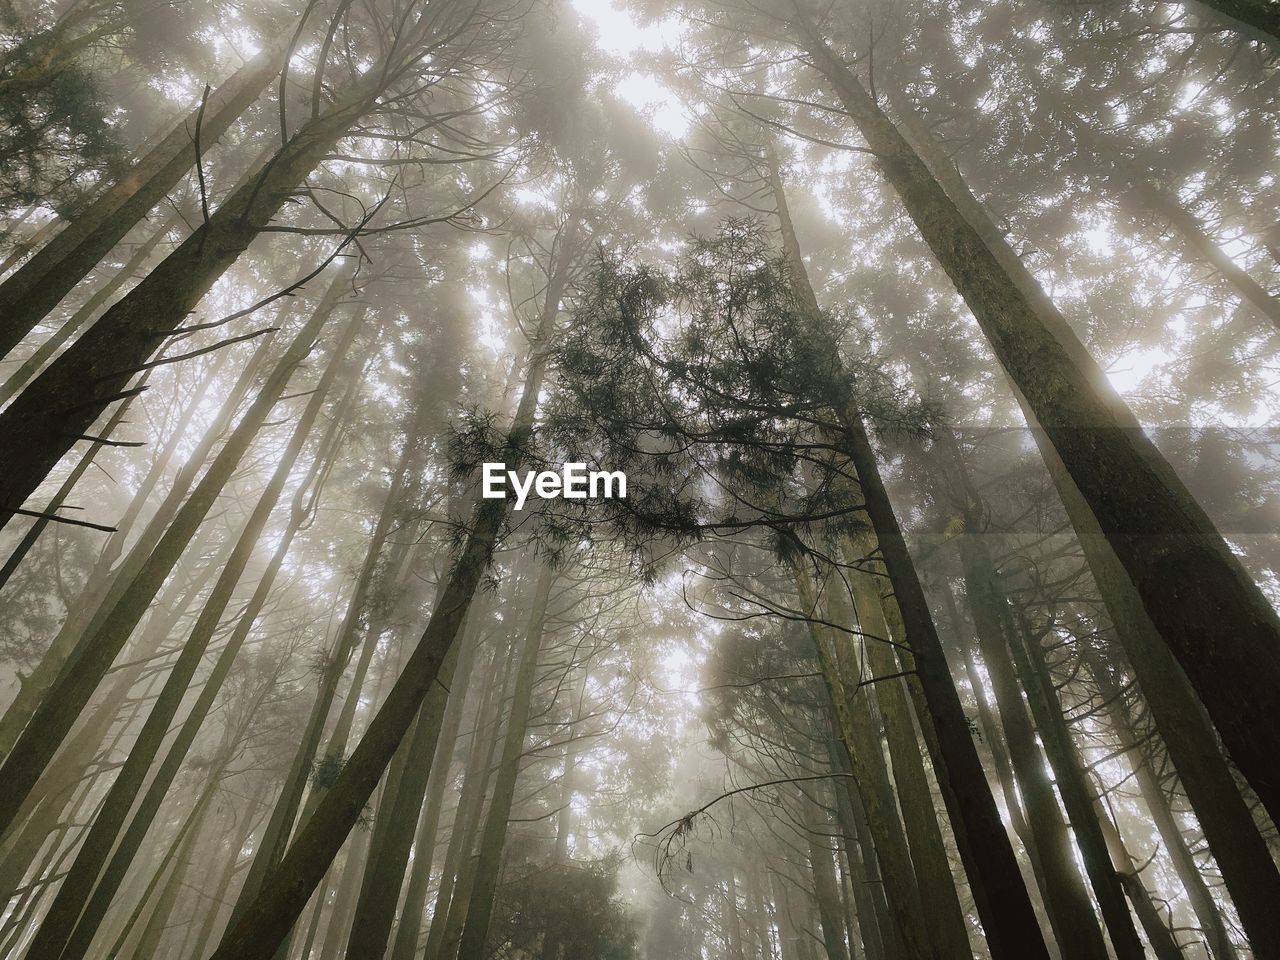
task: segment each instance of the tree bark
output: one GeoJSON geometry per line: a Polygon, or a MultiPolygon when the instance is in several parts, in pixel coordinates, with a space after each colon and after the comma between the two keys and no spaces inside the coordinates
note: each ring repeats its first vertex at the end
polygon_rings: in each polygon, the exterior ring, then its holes
{"type": "Polygon", "coordinates": [[[1200,694],[1232,756],[1273,815],[1280,810],[1280,695],[1280,617],[1155,447],[1057,312],[1051,325],[1039,305],[1031,301],[845,63],[818,34],[802,10],[801,43],[875,153],[880,170],[898,194],[923,237],[968,304],[1004,368],[1020,391],[1097,519],[1150,616],[1200,694]],[[1231,644],[1205,644],[1204,636],[1231,635],[1231,644]]]}
{"type": "Polygon", "coordinates": [[[202,150],[215,143],[264,90],[283,65],[286,46],[293,32],[288,30],[257,57],[244,65],[214,91],[204,105],[198,132],[195,124],[201,108],[194,109],[162,140],[134,165],[129,174],[106,190],[0,285],[0,357],[5,356],[91,271],[138,222],[175,187],[200,159],[192,148],[197,132],[202,150]]]}

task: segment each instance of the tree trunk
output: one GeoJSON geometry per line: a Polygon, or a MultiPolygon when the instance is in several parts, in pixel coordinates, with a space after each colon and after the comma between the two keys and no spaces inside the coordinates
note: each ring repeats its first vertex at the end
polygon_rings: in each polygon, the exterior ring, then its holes
{"type": "MultiPolygon", "coordinates": [[[[262,893],[222,941],[213,960],[267,960],[287,934],[372,793],[437,678],[442,663],[486,571],[509,512],[509,500],[483,499],[476,504],[465,544],[419,642],[408,659],[401,674],[332,787],[301,832],[286,857],[262,885],[262,893]]],[[[576,213],[571,215],[559,239],[558,256],[549,274],[546,295],[520,402],[502,454],[509,470],[519,463],[532,433],[555,325],[579,243],[580,223],[576,213]]]]}
{"type": "MultiPolygon", "coordinates": [[[[1280,902],[1280,876],[1224,757],[1204,707],[1198,702],[1183,670],[1143,606],[1143,602],[1075,481],[1043,430],[1037,429],[1034,414],[1014,383],[1014,391],[1025,412],[1035,440],[1080,543],[1122,647],[1134,670],[1146,701],[1202,826],[1255,950],[1268,951],[1265,956],[1280,956],[1268,905],[1280,902]]],[[[946,162],[917,119],[914,135],[954,200],[1051,330],[1065,323],[1039,285],[1008,246],[980,204],[946,162]]],[[[1068,334],[1063,345],[1081,350],[1078,341],[1068,334]]]]}
{"type": "Polygon", "coordinates": [[[991,680],[1002,725],[1038,855],[1045,906],[1059,946],[1067,960],[1079,957],[1107,960],[1108,954],[1089,894],[1076,867],[1071,840],[1036,740],[1036,734],[1026,710],[1010,659],[1011,627],[997,584],[993,583],[989,559],[983,560],[984,547],[975,536],[962,536],[959,542],[967,596],[982,648],[983,663],[991,680]]]}
{"type": "Polygon", "coordinates": [[[198,132],[202,151],[215,143],[258,97],[282,67],[287,43],[294,31],[288,30],[252,61],[245,64],[208,96],[197,132],[196,123],[200,108],[192,111],[171,132],[136,163],[128,175],[105,191],[0,285],[0,357],[6,356],[187,174],[201,157],[196,156],[193,143],[198,132]]]}
{"type": "Polygon", "coordinates": [[[466,695],[466,688],[456,681],[451,687],[444,727],[439,738],[436,752],[432,760],[427,795],[413,845],[413,865],[399,917],[399,923],[389,960],[410,960],[417,955],[444,796],[453,755],[456,749],[466,695]]]}
{"type": "Polygon", "coordinates": [[[214,283],[230,268],[292,195],[297,187],[367,109],[379,84],[379,71],[372,70],[333,107],[305,124],[268,162],[260,174],[249,178],[196,230],[27,387],[0,415],[0,455],[9,467],[0,477],[0,527],[9,519],[8,511],[21,506],[78,438],[86,434],[106,407],[128,393],[127,385],[157,351],[170,340],[214,283]]]}
{"type": "Polygon", "coordinates": [[[334,291],[303,325],[255,399],[134,580],[126,588],[88,647],[62,672],[0,768],[0,825],[8,829],[15,813],[118,654],[235,470],[285,389],[296,367],[306,358],[342,291],[334,291]]]}
{"type": "MultiPolygon", "coordinates": [[[[277,466],[246,523],[152,709],[106,799],[28,954],[30,958],[60,956],[65,943],[69,955],[78,955],[88,947],[116,889],[116,883],[94,885],[117,839],[182,703],[298,458],[359,327],[364,311],[356,311],[336,341],[329,362],[314,389],[277,466]],[[91,893],[99,907],[89,911],[71,935],[83,904],[91,893]]],[[[238,652],[238,645],[225,648],[219,659],[225,670],[215,669],[206,682],[189,718],[164,764],[167,769],[154,778],[149,792],[160,797],[173,779],[238,652]]],[[[125,844],[115,855],[122,874],[138,846],[125,844]]],[[[136,818],[130,829],[140,842],[151,819],[136,818]]]]}
{"type": "MultiPolygon", "coordinates": [[[[544,562],[535,586],[530,617],[520,655],[520,661],[494,788],[480,841],[478,859],[465,924],[461,933],[457,955],[458,960],[485,960],[487,937],[505,846],[508,825],[523,756],[533,692],[538,675],[538,660],[544,636],[548,604],[556,576],[554,568],[544,562]]],[[[445,960],[454,960],[446,944],[445,960]]]]}
{"type": "Polygon", "coordinates": [[[867,819],[877,856],[892,921],[905,949],[903,957],[930,957],[928,934],[916,920],[921,914],[920,894],[912,872],[910,855],[868,700],[845,685],[851,673],[844,664],[857,659],[855,654],[840,656],[841,643],[820,620],[845,625],[844,609],[838,608],[830,595],[824,604],[806,567],[797,565],[795,579],[803,613],[816,618],[810,621],[809,628],[830,700],[835,706],[837,724],[846,744],[854,776],[866,808],[867,819]]]}
{"type": "Polygon", "coordinates": [[[1280,696],[1280,617],[1154,446],[1056,310],[1050,325],[1041,304],[1031,301],[845,63],[806,22],[801,43],[840,98],[927,243],[968,304],[1012,381],[1016,384],[1091,509],[1157,628],[1185,669],[1215,721],[1232,756],[1273,814],[1280,811],[1280,696]],[[1231,644],[1205,644],[1203,637],[1226,634],[1234,638],[1231,644]]]}
{"type": "MultiPolygon", "coordinates": [[[[408,747],[404,769],[394,792],[389,787],[384,793],[375,822],[375,833],[371,854],[364,867],[363,880],[348,943],[348,954],[380,957],[384,955],[399,901],[400,890],[438,746],[442,743],[451,744],[456,737],[459,711],[454,709],[448,721],[443,717],[452,699],[451,691],[458,690],[457,701],[464,698],[476,657],[476,641],[464,636],[462,643],[452,648],[450,658],[463,646],[455,669],[451,669],[448,658],[441,672],[441,684],[427,697],[408,747]]],[[[419,848],[418,854],[430,861],[430,855],[419,848]]],[[[426,842],[434,845],[433,830],[426,842]]]]}

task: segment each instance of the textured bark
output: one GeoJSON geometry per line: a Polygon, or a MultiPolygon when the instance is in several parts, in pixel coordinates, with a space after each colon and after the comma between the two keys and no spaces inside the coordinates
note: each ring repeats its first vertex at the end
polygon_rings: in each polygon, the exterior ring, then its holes
{"type": "MultiPolygon", "coordinates": [[[[444,717],[454,689],[459,690],[459,701],[465,693],[476,658],[475,641],[464,638],[465,651],[458,653],[459,645],[453,647],[441,671],[441,682],[424,703],[407,750],[404,769],[394,790],[388,784],[375,819],[375,832],[370,856],[364,867],[362,884],[348,941],[348,954],[382,957],[386,950],[405,872],[439,743],[451,743],[456,739],[458,711],[454,709],[451,730],[444,717]]],[[[430,855],[419,849],[418,853],[429,861],[430,855]]],[[[427,842],[434,845],[433,830],[427,842]]]]}
{"type": "MultiPolygon", "coordinates": [[[[911,649],[921,695],[929,710],[920,716],[929,749],[958,845],[985,929],[997,923],[1007,931],[1001,936],[987,929],[988,942],[999,960],[1007,936],[1009,949],[1031,950],[1022,957],[1046,952],[1031,902],[966,726],[955,728],[963,713],[927,603],[880,477],[877,464],[858,411],[848,399],[847,385],[841,385],[840,370],[833,386],[843,437],[835,438],[843,453],[849,456],[863,493],[874,534],[883,550],[885,566],[896,597],[895,613],[902,621],[902,636],[911,649]],[[963,741],[955,735],[964,729],[963,741]]],[[[768,176],[796,291],[808,308],[820,308],[806,272],[775,159],[771,148],[767,156],[768,176]]],[[[936,946],[968,954],[968,940],[959,936],[954,923],[954,910],[947,903],[934,903],[929,910],[951,915],[940,928],[944,942],[936,946]]],[[[927,843],[928,826],[917,820],[919,844],[927,843]]],[[[937,881],[938,863],[936,858],[924,861],[931,876],[937,881]]]]}
{"type": "Polygon", "coordinates": [[[1235,960],[1238,955],[1217,904],[1173,814],[1168,797],[1153,766],[1153,761],[1135,731],[1127,703],[1112,673],[1092,650],[1083,649],[1082,653],[1090,675],[1097,685],[1101,699],[1108,704],[1112,726],[1126,752],[1144,801],[1170,860],[1199,922],[1212,956],[1217,960],[1235,960]]]}
{"type": "MultiPolygon", "coordinates": [[[[1115,872],[1088,786],[1081,775],[1082,767],[1051,681],[1036,666],[1034,649],[1021,620],[1010,610],[981,521],[987,512],[971,483],[954,437],[942,432],[937,441],[941,453],[943,474],[951,478],[965,526],[959,547],[972,603],[987,608],[973,615],[988,620],[983,657],[993,678],[999,676],[998,695],[1007,700],[1016,695],[1018,685],[1024,690],[1044,752],[1047,757],[1113,947],[1120,960],[1141,960],[1145,953],[1126,903],[1119,875],[1115,872]],[[1012,675],[1003,660],[1006,651],[1012,660],[1012,675]],[[1003,636],[1003,645],[995,638],[1003,636]]],[[[1019,718],[1025,719],[1020,703],[1012,709],[1019,718]]],[[[1077,923],[1079,918],[1063,917],[1069,923],[1077,923]]],[[[1024,759],[1031,762],[1034,752],[1027,752],[1024,759]]],[[[1038,845],[1042,858],[1047,852],[1038,845]]],[[[1038,770],[1030,774],[1038,780],[1038,770]]]]}
{"type": "Polygon", "coordinates": [[[85,650],[63,671],[0,769],[0,824],[7,829],[19,807],[117,656],[237,467],[286,388],[294,369],[306,358],[336,302],[338,296],[328,297],[299,331],[250,406],[142,568],[124,591],[85,650]]]}
{"type": "Polygon", "coordinates": [[[865,634],[864,648],[891,761],[893,775],[921,897],[923,914],[936,954],[963,957],[971,953],[965,921],[925,770],[903,678],[896,676],[906,666],[899,664],[889,641],[901,642],[902,638],[894,637],[885,616],[877,576],[866,566],[877,551],[872,538],[867,535],[845,560],[857,565],[844,574],[852,591],[858,625],[865,634]]]}
{"type": "Polygon", "coordinates": [[[125,264],[104,283],[23,362],[0,386],[0,404],[4,404],[32,379],[52,356],[96,315],[114,294],[138,272],[147,261],[156,247],[173,229],[181,219],[180,211],[174,210],[168,214],[144,241],[140,243],[125,264]]]}
{"type": "MultiPolygon", "coordinates": [[[[1178,771],[1245,926],[1255,949],[1279,956],[1268,905],[1280,902],[1280,876],[1224,757],[1211,722],[1173,653],[1143,606],[1143,602],[1067,467],[1043,430],[1037,428],[1034,414],[1014,383],[1014,390],[1032,428],[1032,433],[1079,540],[1122,647],[1135,672],[1159,732],[1178,771]]],[[[919,122],[906,121],[934,172],[942,178],[952,199],[976,229],[1050,330],[1065,326],[1065,321],[1005,241],[980,204],[946,162],[919,122]]],[[[1083,351],[1069,331],[1058,336],[1068,348],[1083,351]]]]}
{"type": "MultiPolygon", "coordinates": [[[[841,655],[841,642],[825,624],[810,621],[810,632],[831,702],[835,705],[837,725],[846,744],[854,778],[862,796],[892,921],[908,958],[930,957],[929,933],[916,921],[921,913],[920,893],[911,868],[911,858],[868,699],[847,686],[847,678],[857,675],[846,666],[857,659],[855,654],[841,655]]],[[[847,609],[837,606],[833,597],[821,598],[806,567],[797,567],[795,579],[802,611],[818,620],[848,625],[847,609]]]]}
{"type": "Polygon", "coordinates": [[[807,24],[800,41],[855,123],[927,244],[968,304],[1001,363],[1065,465],[1141,598],[1144,608],[1197,689],[1232,756],[1270,811],[1280,811],[1280,633],[1280,617],[1133,417],[1061,317],[1030,299],[845,63],[807,24]],[[1227,634],[1232,644],[1205,644],[1203,637],[1227,634]]]}
{"type": "Polygon", "coordinates": [[[208,376],[203,379],[165,447],[154,462],[96,562],[75,608],[70,611],[37,668],[26,678],[0,722],[0,754],[7,755],[64,665],[87,646],[125,587],[137,575],[194,482],[197,474],[251,385],[264,354],[261,346],[223,402],[218,415],[176,477],[161,506],[132,545],[125,561],[116,567],[111,566],[123,551],[126,540],[133,537],[133,527],[151,492],[168,468],[199,405],[219,373],[223,360],[216,361],[208,376]]]}
{"type": "MultiPolygon", "coordinates": [[[[8,354],[111,250],[191,170],[197,159],[194,148],[198,106],[136,164],[127,176],[111,186],[0,285],[0,357],[8,354]]],[[[198,133],[202,149],[212,146],[258,97],[283,65],[286,44],[293,31],[288,31],[258,57],[243,66],[208,97],[198,133]]]]}

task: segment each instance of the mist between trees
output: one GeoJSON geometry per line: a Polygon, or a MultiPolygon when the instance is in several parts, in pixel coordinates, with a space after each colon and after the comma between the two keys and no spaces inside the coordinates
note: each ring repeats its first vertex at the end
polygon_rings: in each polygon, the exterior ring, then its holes
{"type": "Polygon", "coordinates": [[[1277,960],[1280,956],[1280,508],[1276,338],[1280,323],[1280,9],[1273,1],[833,0],[333,0],[171,3],[164,0],[12,0],[0,16],[0,960],[900,960],[1277,960]]]}

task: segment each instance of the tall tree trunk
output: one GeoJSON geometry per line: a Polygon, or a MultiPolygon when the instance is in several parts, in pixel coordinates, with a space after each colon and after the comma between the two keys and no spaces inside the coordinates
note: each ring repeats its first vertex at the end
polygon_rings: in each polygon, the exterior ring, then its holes
{"type": "MultiPolygon", "coordinates": [[[[903,637],[911,648],[920,693],[929,709],[921,718],[936,734],[926,731],[926,741],[994,960],[1005,960],[1006,948],[1020,958],[1048,956],[1031,901],[973,744],[937,632],[914,567],[880,476],[878,465],[859,413],[851,401],[842,370],[835,377],[836,412],[842,423],[838,445],[851,462],[867,503],[867,511],[896,599],[896,612],[903,622],[903,637]]],[[[811,309],[818,309],[817,299],[807,277],[774,160],[771,154],[771,184],[782,229],[784,245],[798,295],[811,309]]]]}
{"type": "Polygon", "coordinates": [[[923,914],[936,952],[945,956],[967,957],[971,952],[965,921],[939,824],[912,719],[912,712],[891,642],[901,642],[901,638],[892,638],[876,576],[867,568],[877,550],[868,535],[845,559],[853,565],[844,575],[852,591],[858,625],[864,634],[863,643],[872,691],[876,698],[892,765],[892,771],[921,897],[923,914]]]}
{"type": "MultiPolygon", "coordinates": [[[[1122,647],[1135,672],[1158,729],[1186,789],[1255,950],[1266,950],[1268,956],[1280,956],[1268,905],[1280,901],[1280,876],[1224,757],[1206,711],[1196,697],[1169,644],[1165,642],[1088,503],[1046,433],[1036,427],[1035,414],[1014,383],[1014,391],[1025,412],[1031,431],[1079,540],[1122,647]]],[[[948,192],[1050,330],[1066,324],[1037,283],[1010,248],[981,205],[950,167],[918,119],[905,121],[930,165],[943,180],[948,192]]],[[[1067,348],[1083,349],[1070,333],[1058,336],[1067,348]]]]}
{"type": "Polygon", "coordinates": [[[0,475],[0,527],[8,520],[7,511],[21,506],[77,438],[86,434],[105,408],[128,393],[127,385],[151,357],[170,340],[214,283],[230,268],[295,192],[297,187],[371,104],[380,82],[380,70],[372,70],[332,107],[304,124],[271,158],[260,173],[249,178],[173,252],[39,375],[0,415],[0,455],[10,468],[0,475]]]}
{"type": "Polygon", "coordinates": [[[836,93],[929,246],[966,301],[1007,373],[1017,386],[1095,516],[1154,623],[1196,687],[1234,759],[1273,814],[1280,811],[1280,695],[1280,618],[1188,491],[1161,456],[1057,311],[1046,315],[1023,291],[843,60],[826,44],[804,11],[798,9],[802,46],[836,93]],[[1204,636],[1232,635],[1231,644],[1205,644],[1204,636]]]}
{"type": "MultiPolygon", "coordinates": [[[[462,701],[468,686],[477,651],[475,638],[466,638],[451,649],[450,658],[464,645],[455,668],[451,670],[448,657],[441,673],[441,682],[425,701],[412,738],[408,741],[404,769],[394,790],[385,790],[375,823],[375,834],[371,854],[365,865],[362,884],[348,943],[348,953],[380,957],[385,953],[415,832],[439,744],[451,744],[456,737],[459,711],[453,709],[451,719],[443,717],[457,689],[457,701],[462,701]]],[[[418,855],[430,862],[430,853],[419,848],[418,855]]],[[[433,830],[426,842],[434,845],[433,830]]]]}
{"type": "MultiPolygon", "coordinates": [[[[841,903],[835,876],[829,840],[825,830],[825,818],[812,798],[802,795],[802,802],[806,808],[806,820],[804,826],[820,921],[823,942],[828,960],[849,960],[849,951],[844,940],[844,927],[841,903]]],[[[735,919],[737,906],[735,893],[733,904],[735,919]]],[[[741,956],[740,935],[737,953],[741,956]]]]}
{"type": "MultiPolygon", "coordinates": [[[[538,675],[538,660],[544,637],[548,604],[557,573],[549,564],[543,563],[534,590],[531,613],[520,655],[520,661],[494,788],[480,841],[475,877],[470,894],[470,902],[457,953],[458,960],[483,960],[487,955],[487,938],[506,840],[507,830],[524,750],[534,688],[538,675]]],[[[453,960],[446,943],[445,960],[453,960]]]]}
{"type": "MultiPolygon", "coordinates": [[[[237,902],[237,912],[257,894],[263,877],[283,858],[301,809],[304,821],[319,801],[322,790],[313,790],[304,809],[303,800],[309,778],[319,754],[325,726],[347,665],[364,632],[363,618],[385,542],[401,509],[409,463],[425,417],[425,405],[411,417],[411,427],[383,503],[325,668],[285,786],[274,807],[266,836],[256,853],[237,902]]],[[[377,635],[366,636],[346,700],[326,746],[325,756],[337,764],[342,761],[362,684],[379,639],[377,635]]]]}
{"type": "Polygon", "coordinates": [[[930,957],[928,934],[917,921],[921,913],[920,895],[911,866],[911,858],[868,700],[846,686],[847,678],[857,676],[846,667],[857,655],[841,656],[841,645],[824,622],[847,625],[844,610],[836,606],[834,594],[823,601],[806,566],[796,566],[795,579],[802,611],[812,618],[809,628],[830,700],[835,707],[837,725],[846,745],[854,776],[865,805],[868,825],[873,839],[892,922],[904,948],[903,957],[930,957]]]}
{"type": "MultiPolygon", "coordinates": [[[[1009,607],[981,522],[986,511],[969,479],[958,448],[950,434],[941,434],[937,441],[944,459],[943,474],[950,476],[958,495],[965,528],[959,548],[973,605],[987,607],[988,633],[983,656],[993,677],[999,677],[998,687],[1007,699],[1017,695],[1018,685],[1023,689],[1061,797],[1114,950],[1122,960],[1141,960],[1145,953],[1130,914],[1120,879],[1112,867],[1110,854],[1088,788],[1080,774],[1081,765],[1051,683],[1045,684],[1030,662],[1027,647],[1032,642],[1009,607]],[[1005,660],[1006,651],[1011,656],[1013,671],[1005,660]]],[[[1024,720],[1020,696],[1013,712],[1024,720]]],[[[1022,770],[1038,781],[1038,773],[1025,766],[1022,770]]],[[[1064,918],[1075,924],[1079,918],[1064,918]]],[[[975,608],[975,621],[981,615],[975,608]]]]}
{"type": "Polygon", "coordinates": [[[125,563],[113,568],[112,563],[122,554],[125,542],[134,536],[133,527],[150,494],[172,461],[199,405],[214,384],[226,357],[216,360],[208,376],[204,377],[175,426],[174,432],[138,488],[115,533],[110,536],[94,566],[74,609],[69,610],[63,624],[39,664],[24,681],[0,722],[0,756],[8,754],[37,707],[67,662],[74,659],[86,647],[125,587],[136,576],[176,512],[204,462],[252,384],[265,352],[260,346],[220,408],[219,414],[178,474],[164,501],[140,536],[135,539],[125,563]]]}
{"type": "MultiPolygon", "coordinates": [[[[267,960],[287,934],[368,800],[436,680],[446,653],[454,641],[483,575],[488,570],[494,548],[509,513],[509,500],[483,499],[474,508],[469,535],[422,636],[396,682],[330,790],[298,836],[285,859],[262,886],[262,892],[242,918],[224,938],[214,956],[215,960],[267,960]]],[[[520,462],[532,433],[555,326],[580,240],[578,213],[572,213],[556,245],[557,255],[549,274],[543,308],[525,378],[524,389],[502,454],[510,470],[520,462]]]]}
{"type": "MultiPolygon", "coordinates": [[[[427,795],[413,845],[413,864],[389,960],[410,960],[417,955],[444,797],[453,756],[456,749],[467,689],[456,681],[451,687],[444,727],[441,732],[431,766],[427,795]]],[[[374,926],[374,919],[369,919],[370,927],[374,926]]]]}
{"type": "MultiPolygon", "coordinates": [[[[354,312],[336,341],[325,370],[313,391],[277,466],[246,523],[152,709],[106,799],[28,954],[31,958],[81,954],[88,947],[117,885],[95,884],[168,733],[252,555],[326,399],[329,390],[360,327],[363,310],[354,312]],[[91,893],[100,906],[75,927],[83,905],[91,893]]],[[[200,715],[196,723],[183,724],[188,737],[179,736],[180,750],[171,749],[165,764],[172,772],[158,773],[149,790],[155,795],[169,785],[231,666],[239,646],[223,650],[227,670],[215,670],[206,681],[192,713],[200,715]]],[[[149,823],[150,817],[136,821],[139,841],[149,823]]],[[[127,865],[131,849],[122,861],[127,865]]]]}
{"type": "Polygon", "coordinates": [[[991,680],[1001,721],[1039,859],[1044,902],[1060,949],[1068,960],[1081,956],[1105,960],[1109,956],[1091,899],[1075,863],[1071,840],[1036,740],[1036,732],[1028,716],[1010,658],[1009,646],[1014,642],[1008,611],[993,580],[989,558],[982,557],[985,546],[974,536],[962,536],[959,545],[965,578],[965,589],[982,648],[983,663],[991,680]]]}
{"type": "Polygon", "coordinates": [[[148,607],[242,459],[281,396],[297,366],[306,358],[341,293],[328,296],[296,335],[253,402],[136,577],[125,589],[86,650],[67,666],[34,715],[0,769],[0,826],[7,829],[21,804],[148,607]]]}
{"type": "Polygon", "coordinates": [[[288,30],[257,57],[244,65],[207,97],[197,131],[198,106],[163,139],[135,164],[129,174],[106,190],[0,285],[0,358],[8,354],[180,181],[200,158],[193,147],[197,137],[203,151],[216,142],[264,90],[283,65],[286,47],[293,31],[288,30]]]}
{"type": "Polygon", "coordinates": [[[1217,960],[1236,960],[1238,954],[1228,932],[1218,905],[1186,843],[1186,839],[1174,816],[1166,793],[1134,728],[1127,703],[1111,671],[1092,650],[1082,644],[1082,655],[1090,675],[1098,687],[1100,698],[1109,705],[1109,716],[1132,768],[1145,804],[1207,942],[1210,953],[1217,960]]]}
{"type": "Polygon", "coordinates": [[[173,229],[181,219],[181,213],[176,209],[162,219],[160,223],[136,249],[124,265],[103,284],[49,337],[0,385],[0,404],[4,404],[32,379],[55,353],[96,315],[99,309],[126,283],[131,280],[147,261],[156,247],[173,229]]]}
{"type": "Polygon", "coordinates": [[[476,713],[466,769],[452,825],[423,955],[424,960],[440,960],[451,919],[455,930],[460,930],[462,911],[458,904],[466,899],[459,892],[459,882],[468,867],[476,842],[498,742],[504,705],[514,672],[516,661],[507,642],[496,654],[490,665],[495,666],[499,657],[506,656],[506,665],[500,685],[487,687],[476,713]]]}

